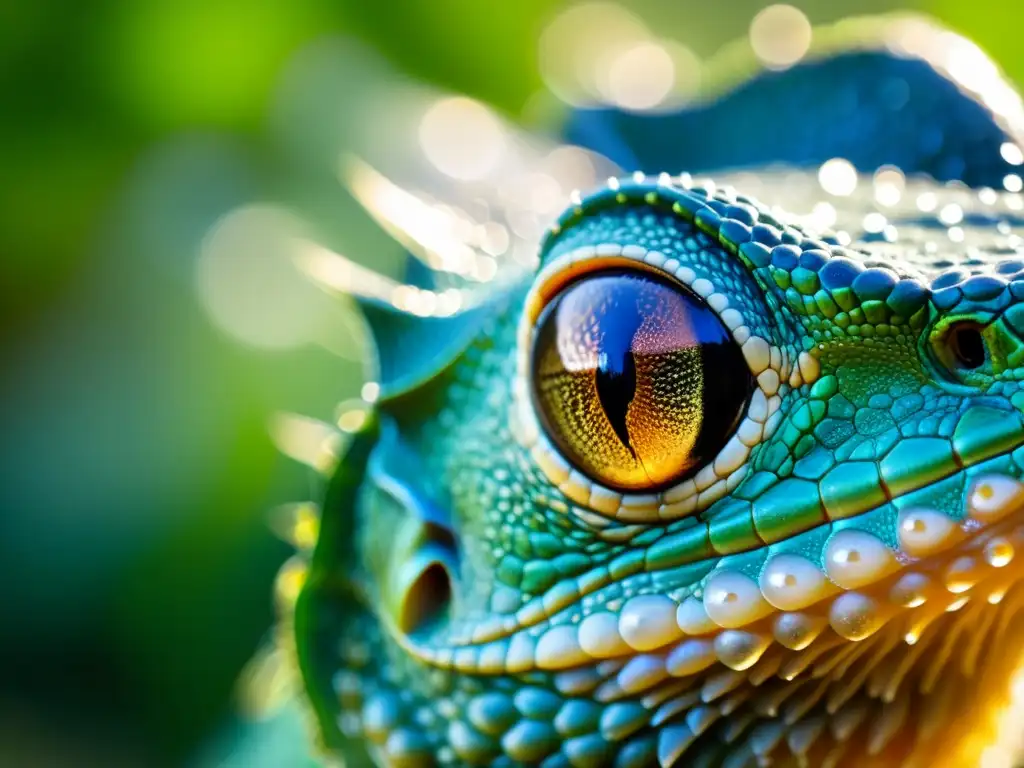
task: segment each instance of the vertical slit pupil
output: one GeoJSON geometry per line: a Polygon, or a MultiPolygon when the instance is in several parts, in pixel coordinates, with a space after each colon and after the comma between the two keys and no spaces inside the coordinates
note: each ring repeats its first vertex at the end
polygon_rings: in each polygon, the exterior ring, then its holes
{"type": "Polygon", "coordinates": [[[975,369],[984,364],[986,356],[985,351],[985,344],[979,328],[971,326],[957,329],[952,335],[953,351],[958,361],[964,368],[975,369]]]}
{"type": "Polygon", "coordinates": [[[596,388],[599,400],[607,418],[615,433],[623,444],[635,458],[636,454],[631,444],[626,418],[629,406],[636,394],[636,368],[632,353],[628,348],[617,355],[602,354],[596,374],[596,388]]]}

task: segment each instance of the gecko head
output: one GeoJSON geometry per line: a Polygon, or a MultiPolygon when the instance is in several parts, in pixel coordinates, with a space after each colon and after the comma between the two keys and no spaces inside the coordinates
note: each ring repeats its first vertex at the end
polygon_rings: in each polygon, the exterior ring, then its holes
{"type": "Polygon", "coordinates": [[[1000,683],[982,651],[1015,627],[992,617],[1015,615],[1018,552],[1024,545],[1024,420],[1022,414],[1024,261],[959,266],[926,277],[914,264],[869,254],[808,233],[731,190],[636,178],[616,181],[566,210],[542,244],[539,270],[528,283],[433,331],[444,347],[424,356],[430,372],[407,370],[384,390],[373,424],[336,485],[332,503],[354,509],[354,526],[323,531],[304,598],[301,663],[327,740],[360,737],[389,762],[583,761],[603,756],[633,765],[672,764],[685,755],[864,753],[894,760],[944,745],[916,714],[918,698],[939,701],[929,716],[945,724],[956,714],[955,695],[1000,683]],[[946,670],[947,642],[969,622],[978,629],[970,653],[946,670]],[[796,727],[826,715],[845,726],[798,739],[796,727]]]}

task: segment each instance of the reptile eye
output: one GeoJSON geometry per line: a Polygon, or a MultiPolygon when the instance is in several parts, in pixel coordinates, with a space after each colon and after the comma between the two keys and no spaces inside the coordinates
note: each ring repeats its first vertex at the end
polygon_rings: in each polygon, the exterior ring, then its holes
{"type": "Polygon", "coordinates": [[[717,454],[738,424],[755,382],[740,350],[716,314],[699,297],[679,285],[647,273],[624,271],[595,272],[569,285],[550,301],[538,319],[532,358],[532,383],[539,416],[551,439],[575,466],[597,481],[620,490],[637,491],[663,487],[695,471],[717,454]]]}

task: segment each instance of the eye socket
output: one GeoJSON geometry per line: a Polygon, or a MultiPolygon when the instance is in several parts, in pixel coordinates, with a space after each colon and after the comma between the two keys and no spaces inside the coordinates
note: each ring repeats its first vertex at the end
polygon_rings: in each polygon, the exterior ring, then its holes
{"type": "Polygon", "coordinates": [[[537,322],[532,359],[532,390],[543,427],[565,456],[582,471],[602,484],[624,491],[654,490],[673,483],[696,471],[715,456],[738,425],[755,382],[740,350],[719,318],[699,297],[677,284],[645,272],[618,270],[593,273],[564,288],[545,308],[537,322]]]}
{"type": "Polygon", "coordinates": [[[986,346],[982,333],[982,327],[974,323],[964,322],[950,329],[947,339],[948,346],[954,360],[958,367],[968,370],[973,370],[981,367],[986,362],[986,346]]]}

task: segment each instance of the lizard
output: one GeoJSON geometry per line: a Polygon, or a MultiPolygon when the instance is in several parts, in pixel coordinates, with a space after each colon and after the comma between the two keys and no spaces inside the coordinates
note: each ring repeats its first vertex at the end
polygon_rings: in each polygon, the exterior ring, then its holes
{"type": "MultiPolygon", "coordinates": [[[[644,157],[650,143],[615,140],[598,150],[640,170],[573,199],[537,244],[537,268],[450,317],[424,317],[373,300],[360,302],[378,350],[378,379],[347,431],[345,453],[322,467],[327,479],[305,548],[281,571],[282,635],[296,662],[323,751],[353,764],[598,766],[967,765],[991,745],[1023,649],[1019,566],[1024,524],[1024,254],[1021,200],[1003,176],[1017,165],[1014,127],[927,62],[926,87],[947,88],[949,102],[928,116],[939,128],[973,108],[984,118],[977,142],[918,154],[883,123],[870,143],[842,145],[844,161],[806,170],[839,154],[826,135],[814,149],[766,144],[707,181],[681,171],[701,164],[700,146],[644,157]],[[848,174],[876,168],[898,149],[903,163],[871,178],[848,174]],[[826,195],[834,173],[857,190],[826,195]]],[[[654,129],[634,114],[579,112],[570,129],[582,143],[602,141],[654,129]]],[[[777,76],[836,85],[803,67],[777,76]]],[[[730,123],[750,102],[719,101],[730,123]]],[[[844,65],[843,53],[832,52],[806,67],[844,65]]],[[[666,117],[674,129],[695,117],[666,117]]],[[[887,66],[906,63],[885,50],[887,66]]]]}

